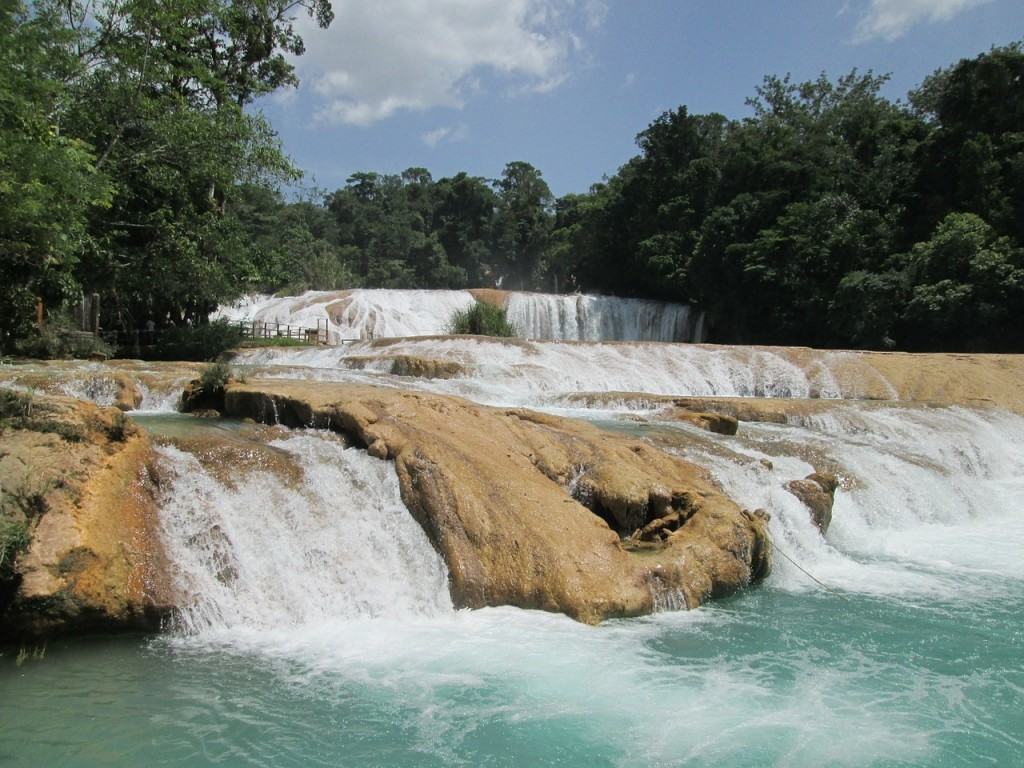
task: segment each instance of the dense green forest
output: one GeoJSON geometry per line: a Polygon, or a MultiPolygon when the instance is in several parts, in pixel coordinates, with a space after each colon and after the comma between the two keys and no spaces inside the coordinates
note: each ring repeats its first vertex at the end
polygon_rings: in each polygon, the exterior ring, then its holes
{"type": "Polygon", "coordinates": [[[424,167],[397,174],[357,173],[335,192],[296,192],[299,177],[266,121],[250,106],[255,99],[296,81],[287,55],[303,53],[290,17],[306,11],[324,26],[333,20],[328,0],[237,2],[219,0],[99,2],[89,14],[73,2],[0,2],[0,342],[6,352],[33,332],[37,301],[53,314],[82,292],[102,294],[105,328],[142,328],[147,321],[201,323],[215,306],[246,292],[357,287],[482,287],[593,292],[690,302],[705,310],[713,341],[874,348],[1024,351],[1024,102],[1024,47],[997,48],[934,73],[902,103],[881,96],[886,78],[869,73],[803,83],[769,75],[755,92],[746,118],[691,114],[685,106],[665,113],[637,136],[639,154],[586,193],[554,197],[539,170],[525,162],[509,162],[495,180],[465,174],[435,180],[424,167]]]}

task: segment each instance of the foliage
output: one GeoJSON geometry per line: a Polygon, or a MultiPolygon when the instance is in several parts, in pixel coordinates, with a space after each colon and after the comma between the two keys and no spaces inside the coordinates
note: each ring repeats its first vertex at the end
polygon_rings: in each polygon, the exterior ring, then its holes
{"type": "Polygon", "coordinates": [[[212,361],[228,350],[238,347],[242,341],[242,330],[238,327],[221,320],[194,326],[186,326],[170,328],[162,332],[155,348],[149,355],[150,359],[191,361],[212,361]]]}
{"type": "Polygon", "coordinates": [[[539,170],[525,162],[518,161],[507,164],[501,177],[496,184],[499,202],[495,222],[497,250],[500,256],[500,265],[504,277],[503,286],[523,288],[534,286],[537,270],[544,271],[543,259],[548,247],[551,223],[551,215],[554,199],[539,170]]]}
{"type": "Polygon", "coordinates": [[[478,301],[465,310],[457,310],[453,315],[448,324],[447,332],[453,334],[466,334],[499,337],[514,337],[518,335],[516,329],[508,321],[505,309],[488,302],[478,301]]]}
{"type": "MultiPolygon", "coordinates": [[[[37,407],[34,391],[22,392],[4,389],[0,391],[0,434],[7,429],[29,430],[42,433],[55,434],[69,442],[81,442],[85,437],[83,429],[77,425],[52,417],[46,408],[37,407]]],[[[41,497],[42,493],[21,493],[22,500],[35,496],[41,497]]]]}
{"type": "Polygon", "coordinates": [[[4,350],[29,331],[38,301],[51,311],[83,289],[102,294],[104,329],[140,330],[151,319],[158,327],[190,321],[199,325],[216,305],[262,283],[266,265],[251,245],[231,205],[241,185],[272,186],[298,176],[262,115],[243,109],[256,98],[296,82],[292,57],[304,51],[292,16],[303,9],[322,27],[333,17],[328,0],[206,1],[183,3],[102,0],[86,4],[44,0],[30,4],[0,0],[0,278],[0,346],[4,350]]]}
{"type": "Polygon", "coordinates": [[[5,422],[12,419],[29,419],[32,415],[34,400],[34,395],[32,391],[22,392],[5,388],[0,390],[0,422],[5,422]]]}
{"type": "Polygon", "coordinates": [[[115,349],[101,338],[90,332],[82,332],[75,330],[72,323],[65,317],[58,315],[52,319],[41,329],[34,328],[24,333],[22,337],[13,342],[13,351],[22,356],[43,359],[112,357],[115,349]]]}
{"type": "Polygon", "coordinates": [[[29,527],[26,521],[7,514],[5,509],[0,514],[0,582],[9,579],[14,575],[14,566],[17,556],[28,548],[30,542],[29,527]]]}
{"type": "Polygon", "coordinates": [[[208,393],[212,393],[218,390],[223,390],[229,380],[233,378],[232,368],[224,362],[217,362],[204,368],[200,375],[200,386],[203,391],[208,393]]]}
{"type": "Polygon", "coordinates": [[[575,288],[694,302],[705,311],[714,341],[917,349],[1022,350],[1024,337],[1004,333],[1021,315],[1021,250],[1024,238],[1024,51],[1016,42],[933,74],[911,97],[909,106],[881,97],[885,77],[853,72],[833,83],[823,76],[805,84],[768,76],[750,101],[754,113],[743,121],[689,113],[685,107],[666,112],[637,137],[641,153],[588,194],[559,200],[551,253],[570,263],[575,288]]]}
{"type": "Polygon", "coordinates": [[[321,27],[334,17],[328,0],[192,0],[186,3],[101,0],[94,3],[0,0],[0,354],[17,349],[47,356],[66,354],[61,333],[33,331],[38,302],[51,314],[80,291],[100,293],[104,330],[157,328],[162,358],[209,359],[241,341],[226,329],[205,323],[212,309],[246,292],[357,287],[579,290],[695,303],[705,314],[713,341],[920,349],[1024,350],[1024,337],[1003,331],[1021,316],[1024,221],[1024,45],[1015,42],[935,72],[902,104],[881,96],[887,78],[868,72],[802,82],[770,76],[756,89],[744,120],[672,108],[637,135],[638,155],[589,191],[555,200],[540,170],[523,161],[509,162],[494,180],[461,174],[435,180],[425,168],[411,167],[399,174],[355,173],[334,193],[311,189],[288,201],[279,189],[299,178],[271,126],[250,106],[253,100],[297,83],[293,61],[305,50],[292,14],[305,12],[321,27]]]}
{"type": "Polygon", "coordinates": [[[79,138],[61,130],[68,97],[67,79],[81,71],[81,64],[68,50],[70,35],[53,12],[41,7],[31,14],[23,3],[0,0],[0,351],[9,351],[14,341],[30,331],[38,300],[52,306],[70,296],[75,284],[74,269],[89,240],[88,213],[110,203],[110,185],[96,170],[93,148],[79,138]]]}
{"type": "Polygon", "coordinates": [[[302,347],[309,346],[313,343],[301,338],[282,336],[275,336],[267,338],[254,338],[245,340],[239,345],[243,348],[274,347],[302,347]]]}
{"type": "Polygon", "coordinates": [[[1015,339],[1005,336],[1005,329],[1013,327],[1024,314],[1024,250],[1014,246],[1010,238],[998,236],[993,227],[974,214],[954,212],[942,220],[928,241],[915,244],[911,252],[903,257],[912,283],[904,318],[916,348],[1004,350],[1014,349],[1015,339]]]}

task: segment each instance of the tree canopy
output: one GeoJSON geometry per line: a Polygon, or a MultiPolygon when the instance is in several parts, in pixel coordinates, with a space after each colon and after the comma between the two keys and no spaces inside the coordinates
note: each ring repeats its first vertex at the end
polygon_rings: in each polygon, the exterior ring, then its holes
{"type": "Polygon", "coordinates": [[[203,321],[216,305],[263,281],[264,266],[254,258],[232,203],[242,184],[273,185],[297,176],[267,121],[244,108],[256,97],[295,82],[294,68],[285,55],[302,53],[302,41],[293,28],[293,13],[305,10],[326,26],[333,16],[327,0],[303,2],[203,0],[175,3],[150,0],[87,3],[40,0],[31,4],[0,0],[0,241],[4,298],[0,319],[0,343],[4,348],[27,331],[37,300],[52,309],[79,289],[104,295],[105,325],[140,328],[148,317],[164,322],[203,321]]]}
{"type": "Polygon", "coordinates": [[[395,174],[358,171],[339,190],[281,194],[299,176],[252,100],[297,82],[291,58],[304,52],[293,18],[305,12],[323,27],[333,20],[328,0],[187,0],[109,0],[88,4],[0,0],[0,340],[3,350],[30,331],[37,301],[53,310],[80,291],[101,293],[107,328],[203,322],[213,308],[246,292],[356,287],[433,288],[485,287],[602,293],[689,302],[705,313],[713,341],[877,348],[1024,351],[1019,325],[1024,309],[1024,48],[1017,42],[935,72],[901,103],[882,96],[887,77],[868,72],[802,82],[768,75],[748,101],[749,115],[741,119],[671,108],[638,134],[638,154],[586,193],[554,197],[540,170],[524,160],[509,162],[493,180],[463,173],[439,179],[420,166],[395,174]]]}

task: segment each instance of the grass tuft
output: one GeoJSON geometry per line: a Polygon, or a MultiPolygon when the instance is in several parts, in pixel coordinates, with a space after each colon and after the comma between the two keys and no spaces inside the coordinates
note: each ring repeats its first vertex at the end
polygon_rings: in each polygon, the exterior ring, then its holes
{"type": "Polygon", "coordinates": [[[505,309],[486,302],[477,301],[474,305],[465,310],[460,310],[455,312],[449,322],[447,330],[449,334],[465,334],[501,337],[514,337],[518,335],[517,331],[513,325],[509,323],[505,309]]]}

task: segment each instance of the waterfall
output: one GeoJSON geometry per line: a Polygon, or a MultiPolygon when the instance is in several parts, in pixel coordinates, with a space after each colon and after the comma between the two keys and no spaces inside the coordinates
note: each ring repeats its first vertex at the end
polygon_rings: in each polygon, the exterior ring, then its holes
{"type": "MultiPolygon", "coordinates": [[[[685,433],[685,455],[711,470],[728,494],[746,508],[766,507],[772,514],[772,533],[780,548],[827,582],[855,591],[939,596],[971,589],[990,589],[981,577],[990,572],[1024,581],[1018,550],[1024,543],[1024,523],[1015,502],[1024,492],[1024,418],[999,410],[897,403],[900,393],[866,357],[855,353],[737,347],[652,344],[562,344],[551,342],[505,343],[495,340],[407,339],[388,346],[386,355],[405,355],[458,362],[465,370],[460,377],[444,380],[388,376],[379,368],[378,383],[461,395],[482,403],[561,409],[589,417],[613,417],[612,411],[643,411],[656,420],[655,404],[629,392],[675,395],[879,400],[790,409],[786,424],[743,423],[736,437],[719,437],[673,423],[665,427],[685,433]],[[825,538],[811,525],[806,509],[785,487],[818,469],[837,472],[844,481],[836,496],[834,525],[825,538]],[[572,395],[579,392],[617,393],[594,401],[597,412],[572,395]]],[[[281,375],[308,375],[328,379],[370,375],[368,370],[347,371],[343,354],[311,350],[298,357],[275,349],[251,358],[272,376],[281,365],[306,365],[305,374],[292,367],[281,375]]],[[[774,583],[794,588],[814,585],[780,556],[774,583]]],[[[354,345],[344,353],[364,358],[375,350],[354,345]]]]}
{"type": "Polygon", "coordinates": [[[402,503],[393,466],[345,446],[331,434],[310,432],[271,442],[268,448],[282,452],[301,469],[301,477],[292,484],[263,468],[231,478],[216,477],[191,454],[169,445],[158,448],[165,476],[161,513],[162,537],[183,599],[180,622],[188,633],[243,627],[265,629],[342,619],[430,616],[451,611],[446,566],[402,503]]]}
{"type": "Polygon", "coordinates": [[[561,295],[526,293],[511,293],[508,298],[507,309],[508,319],[522,337],[530,339],[588,341],[628,341],[699,342],[702,322],[687,305],[639,299],[632,299],[587,295],[561,295]]]}
{"type": "MultiPolygon", "coordinates": [[[[476,301],[469,291],[427,290],[354,289],[345,291],[310,291],[294,297],[252,296],[220,309],[210,317],[236,321],[253,321],[313,327],[326,325],[332,340],[370,339],[438,335],[446,334],[454,312],[469,308],[476,301]]],[[[508,292],[506,307],[509,319],[523,337],[533,339],[581,341],[627,341],[696,342],[702,340],[703,315],[692,312],[690,306],[649,300],[586,295],[561,295],[508,292]]]]}
{"type": "Polygon", "coordinates": [[[262,367],[263,375],[366,381],[366,376],[376,368],[378,383],[423,388],[499,405],[557,404],[558,399],[576,392],[639,392],[664,395],[763,397],[896,399],[897,393],[884,377],[853,353],[823,353],[809,363],[797,351],[748,347],[714,347],[682,344],[622,343],[569,344],[553,342],[506,343],[499,340],[452,338],[448,339],[402,339],[380,350],[368,344],[348,344],[341,347],[303,350],[257,349],[243,351],[236,362],[262,367]],[[456,363],[464,368],[461,376],[447,380],[388,377],[390,357],[402,355],[456,363]],[[358,359],[361,370],[351,370],[345,365],[347,357],[358,359]],[[286,372],[285,366],[304,366],[286,372]],[[376,357],[381,365],[367,361],[376,357]]]}
{"type": "MultiPolygon", "coordinates": [[[[1024,418],[999,411],[974,411],[962,408],[892,407],[866,410],[851,404],[802,418],[799,423],[784,426],[744,423],[737,437],[727,440],[684,439],[670,449],[709,468],[726,493],[746,508],[764,508],[772,513],[771,534],[779,549],[827,584],[848,592],[921,598],[983,599],[1000,590],[1016,595],[1024,578],[1024,564],[1019,555],[1024,543],[1024,525],[1017,501],[1024,492],[1024,418]],[[811,523],[806,507],[785,489],[786,483],[820,469],[835,472],[841,484],[835,498],[833,523],[824,537],[811,523]]],[[[815,590],[820,588],[784,557],[778,557],[770,583],[788,590],[815,590]]]]}
{"type": "Polygon", "coordinates": [[[444,334],[454,313],[472,306],[475,300],[468,291],[427,290],[356,289],[343,291],[309,291],[301,295],[288,297],[252,296],[217,310],[210,319],[222,318],[232,322],[240,321],[287,324],[313,328],[326,325],[331,341],[434,335],[444,334]]]}

